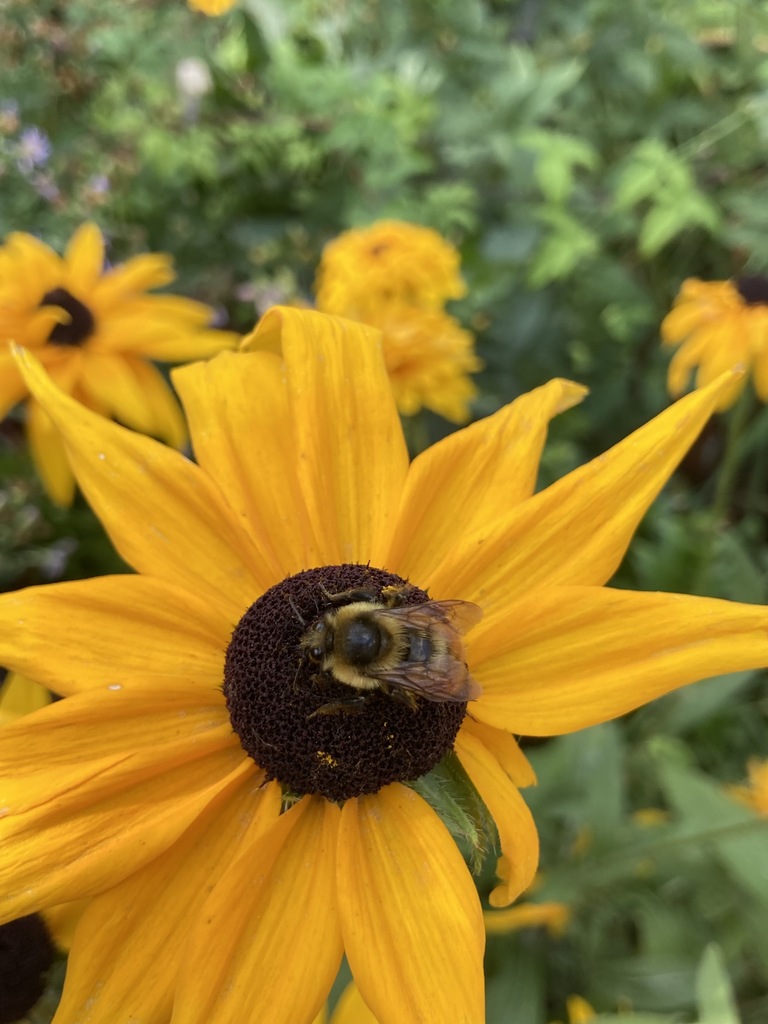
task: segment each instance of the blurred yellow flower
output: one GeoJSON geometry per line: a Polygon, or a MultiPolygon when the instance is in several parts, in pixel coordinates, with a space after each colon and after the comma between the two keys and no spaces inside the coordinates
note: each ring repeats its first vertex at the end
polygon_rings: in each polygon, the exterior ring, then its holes
{"type": "Polygon", "coordinates": [[[204,14],[210,17],[215,17],[225,13],[233,8],[236,4],[238,0],[187,0],[188,5],[191,9],[204,14]]]}
{"type": "Polygon", "coordinates": [[[639,808],[632,813],[632,819],[633,823],[641,827],[648,828],[653,828],[668,823],[670,819],[669,811],[659,808],[648,807],[644,808],[639,808]]]}
{"type": "Polygon", "coordinates": [[[438,310],[414,309],[398,306],[389,308],[382,307],[378,315],[372,316],[368,322],[382,332],[383,355],[398,408],[403,415],[413,415],[425,406],[453,423],[465,423],[470,417],[469,403],[477,396],[477,389],[467,375],[482,368],[482,362],[474,355],[474,340],[471,334],[463,329],[454,318],[438,310]]]}
{"type": "Polygon", "coordinates": [[[448,300],[464,297],[466,287],[459,273],[460,257],[457,249],[433,229],[398,220],[380,220],[365,228],[346,231],[324,247],[315,285],[317,305],[321,311],[367,322],[370,315],[378,313],[381,306],[400,305],[429,309],[441,309],[448,300]]]}
{"type": "Polygon", "coordinates": [[[474,351],[474,338],[443,310],[446,300],[460,297],[467,291],[459,274],[459,252],[434,230],[400,221],[378,221],[368,228],[347,231],[324,248],[316,283],[318,309],[361,322],[381,330],[384,355],[399,412],[410,417],[426,407],[454,423],[465,423],[470,417],[469,405],[478,392],[468,375],[483,368],[474,351]]]}
{"type": "Polygon", "coordinates": [[[566,1001],[566,1006],[569,1024],[589,1024],[596,1016],[594,1009],[584,998],[578,995],[572,995],[566,1001]]]}
{"type": "MultiPolygon", "coordinates": [[[[752,370],[755,389],[762,401],[768,401],[768,279],[759,277],[744,277],[732,280],[707,282],[692,277],[684,281],[673,307],[661,324],[662,343],[668,346],[680,346],[670,362],[668,373],[668,390],[676,398],[686,390],[691,372],[696,370],[696,387],[705,386],[725,371],[737,367],[752,370]]],[[[735,403],[744,381],[723,395],[718,407],[722,411],[735,403]]]]}
{"type": "Polygon", "coordinates": [[[166,381],[150,360],[181,362],[207,357],[235,344],[236,335],[207,328],[214,311],[202,303],[170,294],[146,295],[147,290],[167,285],[174,277],[170,257],[164,254],[139,255],[113,268],[105,268],[104,240],[97,225],[87,222],[75,232],[62,257],[31,234],[11,233],[0,248],[0,421],[17,402],[27,399],[26,428],[32,455],[47,491],[58,504],[70,505],[74,491],[74,479],[62,441],[45,411],[31,398],[9,350],[12,341],[33,350],[52,377],[62,389],[99,414],[117,419],[134,429],[160,438],[177,448],[187,439],[182,413],[166,381]]]}
{"type": "Polygon", "coordinates": [[[768,815],[768,760],[753,758],[747,764],[748,781],[746,785],[740,786],[728,786],[727,790],[730,796],[751,809],[756,813],[764,816],[768,815]]]}

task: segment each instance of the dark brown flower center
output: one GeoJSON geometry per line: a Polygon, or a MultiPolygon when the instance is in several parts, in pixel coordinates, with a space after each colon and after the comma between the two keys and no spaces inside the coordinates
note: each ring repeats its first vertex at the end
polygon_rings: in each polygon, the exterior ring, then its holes
{"type": "Polygon", "coordinates": [[[41,301],[40,306],[57,306],[65,310],[70,318],[69,322],[56,324],[48,337],[48,342],[55,345],[66,346],[79,346],[95,331],[95,320],[89,308],[73,296],[65,288],[55,288],[45,294],[41,301]]]}
{"type": "Polygon", "coordinates": [[[760,275],[743,276],[736,280],[736,286],[742,298],[747,305],[768,305],[768,277],[760,275]]]}
{"type": "MultiPolygon", "coordinates": [[[[332,647],[323,637],[314,651],[301,644],[319,622],[333,629],[335,610],[355,600],[331,602],[328,596],[362,588],[379,596],[388,587],[401,588],[406,582],[392,573],[359,564],[342,564],[303,571],[270,589],[249,608],[233,632],[226,654],[224,692],[232,724],[244,750],[288,791],[297,794],[316,793],[336,802],[375,792],[393,781],[412,781],[429,772],[451,750],[466,710],[466,703],[430,701],[418,696],[409,703],[376,686],[364,690],[338,680],[332,667],[323,671],[324,656],[332,647]]],[[[349,636],[358,648],[360,663],[378,656],[362,627],[349,636]]],[[[424,591],[410,586],[402,599],[403,606],[421,604],[430,599],[424,591]]]]}
{"type": "Polygon", "coordinates": [[[34,914],[0,925],[0,1024],[9,1024],[22,1019],[41,997],[45,986],[45,974],[52,965],[54,958],[54,947],[44,922],[39,915],[34,914]]]}

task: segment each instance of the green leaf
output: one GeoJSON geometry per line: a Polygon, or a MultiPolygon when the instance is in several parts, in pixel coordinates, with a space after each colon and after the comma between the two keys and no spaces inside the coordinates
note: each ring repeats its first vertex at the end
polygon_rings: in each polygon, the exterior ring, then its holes
{"type": "Polygon", "coordinates": [[[741,1019],[738,1013],[733,991],[721,950],[717,945],[712,944],[707,947],[699,966],[696,979],[696,994],[699,1017],[698,1024],[741,1024],[741,1019]]]}
{"type": "MultiPolygon", "coordinates": [[[[736,883],[753,899],[768,907],[768,819],[759,818],[750,810],[736,803],[720,785],[696,771],[665,757],[659,765],[659,780],[669,801],[687,828],[692,850],[700,851],[709,849],[736,883]]],[[[659,745],[649,744],[649,751],[660,761],[659,745]]]]}
{"type": "Polygon", "coordinates": [[[451,752],[430,772],[409,785],[426,800],[438,814],[452,835],[466,846],[473,873],[479,874],[486,856],[492,850],[498,848],[498,837],[494,821],[456,754],[451,752]]]}
{"type": "Polygon", "coordinates": [[[655,255],[686,226],[686,219],[679,207],[675,205],[658,205],[651,209],[645,217],[642,223],[638,239],[638,250],[643,257],[651,257],[655,255]]]}

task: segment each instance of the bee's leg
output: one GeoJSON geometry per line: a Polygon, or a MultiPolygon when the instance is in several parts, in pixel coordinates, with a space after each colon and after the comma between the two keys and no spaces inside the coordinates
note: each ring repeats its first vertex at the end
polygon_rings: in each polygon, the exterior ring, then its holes
{"type": "Polygon", "coordinates": [[[320,690],[326,689],[336,681],[326,673],[319,672],[311,674],[310,681],[314,688],[320,690]]]}
{"type": "Polygon", "coordinates": [[[389,695],[393,701],[403,704],[413,711],[417,711],[419,707],[419,700],[413,692],[397,687],[393,687],[389,689],[389,695]]]}
{"type": "Polygon", "coordinates": [[[362,713],[369,698],[366,694],[358,695],[346,698],[340,698],[322,705],[307,717],[309,719],[323,715],[329,715],[341,713],[348,714],[358,714],[362,713]]]}
{"type": "Polygon", "coordinates": [[[321,584],[320,589],[325,599],[332,605],[339,605],[352,603],[362,601],[373,602],[380,600],[375,588],[368,586],[353,588],[337,593],[328,592],[321,584]]]}
{"type": "Polygon", "coordinates": [[[381,591],[381,598],[388,607],[395,607],[403,604],[406,597],[415,587],[410,583],[406,582],[402,584],[385,586],[381,591]]]}

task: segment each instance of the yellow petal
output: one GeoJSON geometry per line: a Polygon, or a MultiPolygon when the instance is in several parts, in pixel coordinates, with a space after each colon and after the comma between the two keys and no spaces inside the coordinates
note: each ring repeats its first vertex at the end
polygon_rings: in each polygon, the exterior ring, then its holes
{"type": "Polygon", "coordinates": [[[682,685],[723,673],[768,666],[768,610],[761,606],[682,595],[574,587],[545,590],[529,596],[489,624],[481,623],[473,643],[472,672],[484,688],[481,698],[471,706],[473,715],[486,723],[524,735],[551,735],[570,732],[612,719],[682,685]]]}
{"type": "Polygon", "coordinates": [[[351,982],[344,990],[334,1010],[330,1024],[378,1024],[377,1019],[365,1003],[355,983],[351,982]]]}
{"type": "Polygon", "coordinates": [[[100,281],[96,294],[96,303],[99,310],[104,311],[150,289],[161,287],[172,282],[175,276],[172,265],[172,259],[168,254],[154,253],[134,257],[108,271],[100,281]]]}
{"type": "Polygon", "coordinates": [[[26,432],[31,456],[40,479],[49,497],[58,505],[65,508],[71,506],[75,490],[75,479],[63,440],[52,419],[37,401],[30,399],[26,406],[26,432]]]}
{"type": "Polygon", "coordinates": [[[161,577],[211,599],[225,615],[238,617],[275,581],[244,531],[234,519],[214,485],[198,466],[158,442],[125,429],[97,415],[56,389],[35,359],[23,351],[18,356],[27,384],[60,428],[77,480],[122,557],[140,572],[161,577]]]}
{"type": "Polygon", "coordinates": [[[14,406],[27,395],[27,388],[9,352],[2,351],[2,344],[0,340],[0,421],[2,421],[14,406]]]}
{"type": "Polygon", "coordinates": [[[542,926],[546,927],[549,933],[555,937],[563,935],[567,928],[571,915],[567,905],[559,902],[546,902],[536,903],[531,902],[515,905],[504,910],[484,912],[484,920],[487,934],[505,934],[527,928],[542,926]]]}
{"type": "Polygon", "coordinates": [[[290,410],[293,417],[298,479],[309,517],[321,545],[324,564],[355,562],[383,565],[408,467],[408,456],[376,333],[362,325],[310,311],[276,307],[268,312],[256,332],[274,330],[276,321],[281,332],[290,410]]]}
{"type": "Polygon", "coordinates": [[[242,1024],[245,1007],[249,1020],[283,1024],[309,1022],[321,1009],[341,962],[342,948],[335,897],[335,858],[339,813],[338,807],[319,798],[305,797],[251,844],[223,874],[202,909],[183,954],[172,1024],[242,1024]]]}
{"type": "Polygon", "coordinates": [[[70,949],[76,928],[89,902],[88,900],[76,900],[48,908],[43,913],[44,920],[57,948],[65,952],[70,949]]]}
{"type": "Polygon", "coordinates": [[[458,536],[431,580],[432,591],[479,603],[487,617],[516,598],[539,587],[560,584],[603,584],[615,572],[645,511],[661,489],[734,379],[730,374],[710,387],[688,395],[603,455],[576,470],[492,522],[482,524],[465,536],[458,536]]]}
{"type": "Polygon", "coordinates": [[[66,266],[61,257],[36,237],[24,232],[12,232],[6,238],[4,248],[10,255],[10,263],[24,266],[28,273],[15,278],[15,282],[23,291],[18,297],[18,302],[27,307],[36,307],[45,293],[61,284],[66,278],[66,266]]]}
{"type": "Polygon", "coordinates": [[[153,420],[152,434],[175,448],[180,449],[187,443],[187,428],[179,405],[164,377],[154,365],[139,359],[132,359],[131,364],[147,407],[152,410],[153,420]]]}
{"type": "Polygon", "coordinates": [[[4,727],[0,763],[0,920],[9,920],[44,907],[102,892],[143,866],[170,846],[233,775],[256,771],[234,738],[221,694],[199,688],[168,687],[150,700],[146,690],[102,690],[70,697],[4,727]]]}
{"type": "Polygon", "coordinates": [[[140,1022],[170,1020],[177,974],[184,946],[182,937],[188,934],[214,881],[225,872],[236,853],[278,817],[281,797],[278,783],[264,787],[261,775],[236,779],[218,794],[171,847],[132,876],[89,902],[73,940],[62,998],[56,1016],[57,1024],[75,1024],[86,1019],[89,1024],[114,1024],[118,1007],[121,1020],[140,1022]]]}
{"type": "Polygon", "coordinates": [[[343,805],[339,841],[338,893],[345,949],[356,983],[379,1024],[482,1024],[484,1017],[483,957],[484,937],[482,915],[475,887],[457,847],[435,812],[413,791],[395,783],[373,795],[349,800],[343,805]]]}
{"type": "MultiPolygon", "coordinates": [[[[12,671],[0,685],[0,726],[7,724],[23,716],[39,709],[50,703],[52,696],[47,688],[34,681],[12,671]]],[[[12,662],[3,658],[0,653],[0,664],[10,668],[12,662]]]]}
{"type": "Polygon", "coordinates": [[[467,732],[479,739],[493,756],[514,784],[519,788],[536,785],[536,776],[532,766],[514,738],[509,732],[495,728],[472,718],[468,714],[461,726],[462,732],[467,732]]]}
{"type": "Polygon", "coordinates": [[[222,684],[224,653],[235,621],[228,621],[211,603],[173,585],[144,576],[112,576],[33,587],[0,595],[0,664],[29,675],[62,695],[110,685],[156,685],[167,679],[213,688],[222,684]]]}
{"type": "Polygon", "coordinates": [[[295,469],[297,460],[293,440],[293,428],[280,360],[271,355],[259,353],[222,354],[209,362],[183,367],[172,374],[187,413],[195,454],[202,468],[215,480],[236,516],[245,522],[278,579],[323,562],[320,549],[312,533],[295,469]]]}
{"type": "Polygon", "coordinates": [[[181,412],[166,383],[156,369],[138,359],[120,354],[93,352],[84,360],[81,386],[95,401],[97,405],[105,408],[109,414],[131,429],[167,440],[175,447],[181,447],[186,439],[186,433],[181,412]]]}
{"type": "Polygon", "coordinates": [[[157,361],[170,363],[185,362],[209,358],[223,351],[236,348],[240,336],[233,332],[213,328],[204,330],[196,329],[177,336],[169,336],[169,331],[161,338],[142,340],[132,351],[157,361]]]}
{"type": "Polygon", "coordinates": [[[72,292],[83,300],[91,294],[104,269],[104,239],[97,225],[91,222],[82,225],[75,231],[65,250],[65,259],[68,268],[67,283],[72,292]]]}
{"type": "MultiPolygon", "coordinates": [[[[565,380],[553,380],[544,386],[522,396],[497,413],[447,437],[420,454],[410,467],[395,534],[385,564],[396,567],[400,574],[424,586],[429,584],[441,562],[459,537],[476,527],[509,513],[512,507],[530,496],[536,483],[540,458],[550,419],[581,401],[587,390],[565,380]]],[[[456,592],[432,593],[437,598],[458,597],[456,592]]]]}
{"type": "Polygon", "coordinates": [[[495,821],[499,833],[502,855],[498,872],[505,882],[490,893],[489,901],[494,907],[506,906],[531,884],[538,866],[539,848],[538,834],[531,813],[517,789],[493,755],[477,737],[461,730],[456,740],[455,749],[463,766],[495,821]]]}

